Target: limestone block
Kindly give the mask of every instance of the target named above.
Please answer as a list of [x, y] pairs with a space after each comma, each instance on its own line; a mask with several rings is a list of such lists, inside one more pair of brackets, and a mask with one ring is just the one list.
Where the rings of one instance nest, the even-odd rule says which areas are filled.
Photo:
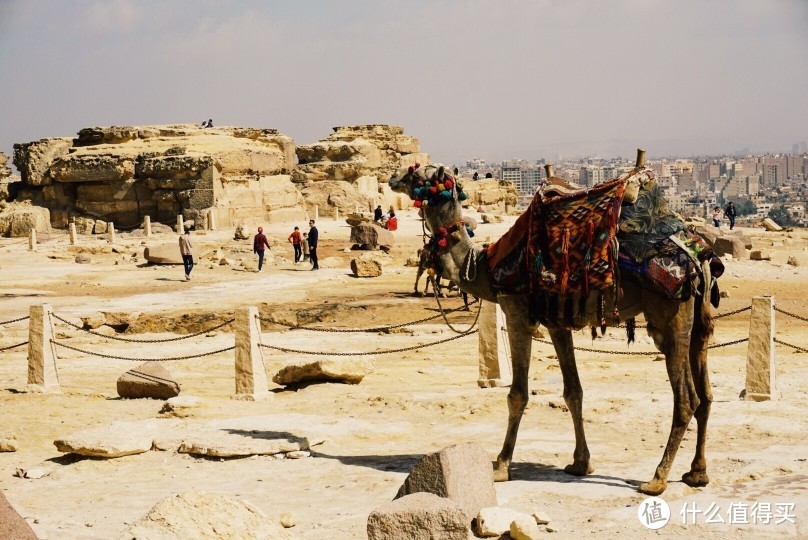
[[771, 256], [768, 250], [752, 250], [750, 253], [750, 260], [771, 260]]
[[47, 208], [31, 205], [28, 201], [20, 203], [8, 203], [0, 212], [0, 236], [21, 237], [26, 237], [30, 235], [30, 231], [34, 230], [38, 232], [47, 232], [51, 230], [50, 219], [50, 213]]
[[244, 457], [254, 455], [272, 455], [297, 451], [308, 450], [310, 446], [308, 439], [271, 431], [254, 431], [247, 433], [236, 430], [226, 430], [211, 428], [207, 428], [185, 436], [177, 451], [183, 453], [216, 457]]
[[66, 155], [72, 143], [71, 138], [51, 138], [27, 143], [15, 144], [13, 162], [19, 171], [23, 182], [28, 185], [35, 186], [47, 185], [52, 182], [49, 172], [50, 163], [60, 157]]
[[124, 373], [117, 381], [117, 392], [120, 397], [132, 399], [145, 398], [160, 399], [164, 400], [175, 397], [180, 394], [180, 385], [160, 362], [146, 362]]
[[374, 247], [379, 246], [392, 246], [394, 243], [394, 237], [393, 233], [385, 229], [374, 223], [364, 222], [356, 225], [351, 228], [350, 242], [356, 244], [365, 245]]
[[73, 222], [76, 228], [77, 233], [85, 235], [91, 235], [94, 229], [95, 225], [95, 219], [79, 216], [75, 216]]
[[787, 264], [791, 266], [797, 267], [800, 266], [799, 260], [794, 256], [789, 256], [787, 260]]
[[782, 227], [780, 226], [774, 221], [770, 218], [766, 218], [762, 220], [761, 224], [767, 231], [774, 232], [783, 231]]
[[468, 540], [471, 536], [469, 522], [458, 504], [448, 499], [428, 493], [414, 493], [375, 508], [368, 517], [367, 528], [368, 540]]
[[775, 325], [774, 298], [770, 297], [753, 297], [750, 318], [749, 336], [746, 369], [746, 384], [743, 396], [747, 400], [760, 401], [779, 398], [776, 386], [775, 351], [774, 343]]
[[424, 456], [415, 466], [399, 490], [395, 498], [400, 498], [416, 492], [426, 492], [450, 499], [459, 504], [469, 521], [477, 515], [481, 508], [498, 505], [494, 485], [492, 463], [482, 446], [476, 443], [463, 443], [446, 448], [438, 452]]
[[280, 524], [264, 515], [261, 511], [249, 504], [217, 494], [200, 491], [191, 491], [181, 494], [173, 495], [161, 500], [151, 508], [147, 514], [129, 526], [120, 538], [129, 540], [134, 539], [202, 539], [227, 538], [291, 540], [292, 536], [287, 533]]
[[201, 153], [188, 153], [181, 155], [164, 155], [144, 157], [139, 160], [137, 166], [138, 177], [145, 180], [154, 179], [157, 186], [162, 188], [181, 189], [186, 189], [194, 186], [195, 182], [207, 168], [219, 165], [212, 156]]
[[713, 248], [717, 256], [721, 257], [725, 255], [731, 255], [734, 259], [746, 258], [746, 251], [743, 240], [736, 236], [723, 236], [716, 239]]
[[480, 509], [475, 520], [476, 527], [475, 532], [478, 536], [485, 537], [498, 537], [504, 534], [508, 534], [511, 529], [511, 524], [515, 521], [521, 521], [528, 520], [533, 522], [534, 527], [536, 524], [535, 519], [528, 515], [508, 508], [495, 506]]
[[8, 155], [3, 152], [0, 152], [0, 181], [4, 180], [11, 175], [11, 169], [7, 166], [8, 160]]
[[146, 421], [132, 422], [117, 421], [110, 424], [78, 431], [54, 441], [57, 450], [64, 453], [74, 453], [79, 455], [112, 458], [141, 453], [148, 451], [152, 448], [152, 443], [158, 432], [158, 423], [155, 419]]
[[416, 153], [412, 153], [401, 155], [400, 160], [400, 167], [406, 167], [413, 166], [417, 163], [423, 166], [431, 163], [431, 159], [428, 153], [414, 152]]
[[284, 367], [274, 375], [272, 380], [277, 384], [286, 386], [299, 384], [319, 382], [336, 382], [352, 384], [359, 384], [364, 377], [373, 371], [374, 366], [371, 360], [357, 357], [337, 360], [333, 359], [320, 360], [303, 364], [295, 364]]
[[198, 397], [186, 395], [172, 397], [166, 400], [159, 412], [162, 415], [180, 418], [186, 418], [193, 415], [193, 412], [201, 406], [202, 400]]
[[107, 222], [99, 219], [97, 219], [94, 224], [93, 233], [96, 234], [106, 234], [108, 230], [108, 226]]
[[351, 269], [355, 277], [377, 277], [382, 275], [382, 266], [380, 262], [375, 260], [359, 259], [351, 259]]
[[126, 126], [112, 126], [108, 127], [92, 127], [79, 130], [76, 141], [78, 146], [94, 145], [99, 144], [118, 144], [134, 140], [138, 138], [138, 128]]
[[412, 154], [420, 152], [420, 144], [418, 139], [412, 136], [403, 134], [399, 134], [394, 137], [395, 145], [394, 150], [402, 154]]
[[379, 193], [379, 179], [374, 175], [366, 175], [358, 178], [354, 181], [354, 186], [358, 192], [374, 199]]
[[4, 433], [0, 432], [0, 452], [14, 452], [18, 450], [18, 443], [16, 434], [10, 432]]
[[512, 540], [540, 540], [542, 534], [535, 519], [531, 516], [526, 515], [522, 515], [513, 520], [510, 525], [509, 533]]
[[123, 181], [118, 181], [98, 183], [85, 183], [79, 184], [76, 188], [76, 199], [85, 202], [104, 202], [109, 203], [117, 201], [138, 201], [137, 184], [138, 182], [134, 180], [125, 180]]
[[319, 181], [306, 186], [301, 191], [305, 200], [309, 214], [313, 216], [315, 207], [319, 207], [319, 216], [333, 216], [335, 207], [342, 214], [347, 215], [355, 210], [356, 206], [368, 207], [371, 201], [368, 197], [361, 195], [350, 183], [339, 181]]
[[37, 540], [37, 536], [27, 522], [13, 507], [6, 498], [2, 491], [0, 491], [0, 538], [19, 540]]
[[75, 263], [80, 264], [90, 264], [92, 261], [91, 257], [88, 254], [84, 253], [80, 253], [75, 256], [74, 261]]
[[[157, 244], [147, 246], [144, 250], [144, 257], [149, 263], [156, 264], [182, 264], [183, 262], [178, 243], [173, 242], [169, 243]], [[195, 261], [199, 259], [199, 249], [195, 244], [192, 249], [192, 253]]]
[[50, 174], [54, 181], [61, 182], [112, 182], [133, 179], [135, 171], [135, 162], [132, 156], [111, 153], [107, 154], [90, 154], [76, 153], [63, 156], [54, 160], [50, 168]]
[[50, 204], [59, 206], [68, 207], [73, 206], [76, 196], [76, 186], [72, 184], [56, 183], [44, 186], [43, 185], [42, 192], [43, 199]]

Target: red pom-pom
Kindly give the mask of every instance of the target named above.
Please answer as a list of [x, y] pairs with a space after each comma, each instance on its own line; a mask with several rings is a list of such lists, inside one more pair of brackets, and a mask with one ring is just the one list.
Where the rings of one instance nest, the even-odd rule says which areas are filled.
[[429, 192], [432, 194], [436, 194], [437, 192], [437, 187], [434, 186], [429, 188]]
[[422, 205], [421, 201], [419, 200], [415, 200], [413, 203], [414, 207], [420, 208]]
[[408, 171], [409, 173], [413, 173], [415, 169], [413, 166], [409, 166], [411, 167], [408, 167]]
[[420, 167], [420, 163], [418, 163], [416, 162], [414, 166], [414, 169], [418, 169]]
[[442, 227], [438, 229], [438, 236], [440, 237], [444, 237], [448, 235], [448, 231], [446, 228]]
[[449, 180], [445, 180], [444, 184], [446, 189], [449, 190], [451, 189], [454, 184], [452, 180], [450, 178]]
[[438, 242], [438, 246], [441, 248], [445, 248], [448, 246], [448, 242], [446, 238], [440, 238]]

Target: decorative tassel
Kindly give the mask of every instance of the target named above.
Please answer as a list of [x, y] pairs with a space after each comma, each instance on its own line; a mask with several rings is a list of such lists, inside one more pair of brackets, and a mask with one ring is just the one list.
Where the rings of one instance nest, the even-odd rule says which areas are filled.
[[629, 344], [633, 343], [635, 340], [636, 321], [633, 317], [626, 320], [626, 324], [627, 342]]

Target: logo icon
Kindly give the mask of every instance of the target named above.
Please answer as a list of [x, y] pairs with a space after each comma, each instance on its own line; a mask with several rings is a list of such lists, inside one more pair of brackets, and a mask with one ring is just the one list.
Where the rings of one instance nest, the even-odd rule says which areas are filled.
[[664, 527], [669, 521], [671, 513], [670, 508], [665, 501], [657, 497], [649, 497], [639, 505], [637, 514], [642, 525], [649, 529], [655, 530]]

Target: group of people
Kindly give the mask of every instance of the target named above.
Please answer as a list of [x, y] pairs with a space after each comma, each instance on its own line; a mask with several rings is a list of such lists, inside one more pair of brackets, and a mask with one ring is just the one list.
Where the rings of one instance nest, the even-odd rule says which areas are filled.
[[397, 218], [395, 214], [394, 208], [391, 206], [387, 214], [385, 215], [382, 209], [381, 205], [378, 205], [374, 212], [374, 221], [378, 223], [383, 227], [390, 231], [394, 231], [397, 230]]
[[[730, 225], [730, 230], [733, 230], [737, 213], [736, 209], [733, 203], [729, 201], [728, 205], [723, 212], [723, 215], [727, 217], [729, 221]], [[719, 206], [715, 206], [712, 215], [713, 223], [715, 227], [720, 228], [722, 216], [722, 212]]]
[[[299, 227], [295, 226], [293, 231], [288, 238], [293, 247], [296, 264], [310, 259], [312, 266], [311, 270], [319, 270], [317, 251], [319, 233], [314, 220], [309, 220], [309, 232], [301, 234]], [[182, 258], [186, 281], [191, 281], [191, 273], [194, 266], [193, 253], [193, 245], [190, 235], [190, 229], [185, 229], [184, 234], [179, 237], [179, 247]], [[266, 250], [272, 249], [263, 231], [263, 227], [259, 226], [253, 240], [253, 251], [258, 257], [258, 272], [262, 271]]]

